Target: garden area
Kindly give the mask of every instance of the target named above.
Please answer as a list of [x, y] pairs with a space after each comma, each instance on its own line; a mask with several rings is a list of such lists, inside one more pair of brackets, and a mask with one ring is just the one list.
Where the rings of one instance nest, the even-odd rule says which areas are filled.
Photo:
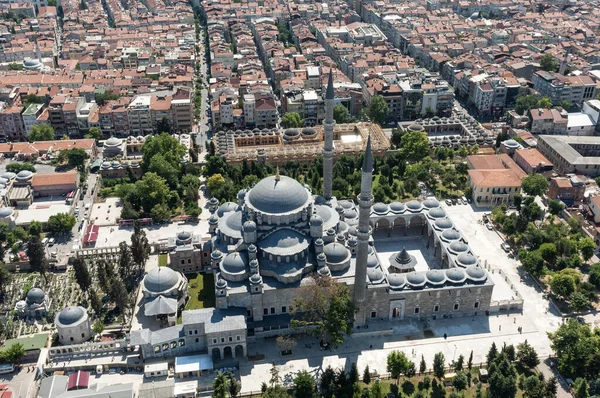
[[185, 274], [188, 280], [189, 292], [189, 299], [185, 307], [185, 310], [199, 309], [206, 308], [211, 308], [215, 307], [216, 302], [214, 284], [214, 277], [212, 273], [202, 274], [204, 273], [198, 273], [196, 274]]

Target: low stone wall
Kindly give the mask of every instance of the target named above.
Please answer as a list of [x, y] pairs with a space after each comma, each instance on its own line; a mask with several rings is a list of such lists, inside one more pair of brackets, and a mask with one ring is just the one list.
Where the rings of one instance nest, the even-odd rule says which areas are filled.
[[484, 266], [487, 271], [492, 274], [499, 274], [503, 277], [504, 281], [508, 284], [515, 298], [510, 300], [492, 300], [490, 303], [489, 312], [510, 311], [523, 311], [523, 304], [524, 300], [514, 285], [507, 276], [502, 270], [498, 268], [494, 268], [489, 265], [486, 259]]
[[48, 359], [54, 359], [58, 357], [66, 357], [73, 358], [85, 356], [91, 356], [100, 354], [104, 355], [109, 354], [117, 354], [122, 355], [129, 347], [129, 342], [125, 340], [113, 340], [115, 341], [101, 342], [90, 342], [82, 344], [54, 347], [48, 349]]

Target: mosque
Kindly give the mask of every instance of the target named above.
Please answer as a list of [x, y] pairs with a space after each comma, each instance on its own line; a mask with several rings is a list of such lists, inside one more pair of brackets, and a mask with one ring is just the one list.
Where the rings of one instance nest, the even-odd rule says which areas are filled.
[[[210, 243], [206, 252], [211, 261], [199, 261], [200, 256], [189, 256], [189, 250], [200, 250], [191, 233], [177, 237], [179, 245], [173, 240], [176, 268], [192, 266], [215, 275], [216, 308], [182, 311], [182, 324], [153, 331], [146, 329], [131, 331], [131, 343], [140, 346], [144, 358], [168, 357], [195, 352], [209, 352], [214, 360], [246, 355], [248, 339], [288, 333], [298, 289], [314, 275], [332, 278], [349, 286], [359, 310], [355, 318], [355, 327], [363, 327], [374, 321], [399, 321], [405, 319], [430, 319], [477, 315], [489, 310], [494, 284], [471, 250], [466, 239], [455, 227], [435, 198], [387, 203], [373, 203], [372, 188], [373, 158], [370, 135], [367, 139], [362, 169], [361, 189], [356, 201], [340, 200], [332, 196], [332, 179], [335, 150], [333, 143], [333, 80], [330, 75], [326, 96], [326, 118], [324, 122], [323, 173], [323, 195], [313, 195], [309, 187], [289, 177], [277, 174], [261, 180], [251, 188], [238, 192], [237, 203], [230, 202], [220, 205], [214, 200], [209, 201], [211, 213], [209, 220]], [[159, 289], [149, 289], [147, 279], [144, 286], [156, 294], [146, 297], [146, 314], [157, 315], [153, 311], [156, 295], [177, 285], [174, 271], [147, 276]], [[169, 309], [170, 318], [176, 315]]]
[[[331, 277], [350, 286], [360, 310], [355, 321], [356, 326], [364, 325], [373, 319], [431, 318], [472, 315], [488, 311], [494, 284], [471, 251], [466, 240], [455, 227], [435, 198], [418, 201], [373, 204], [372, 189], [373, 158], [370, 136], [367, 140], [362, 170], [361, 192], [356, 203], [349, 200], [338, 200], [332, 196], [332, 182], [334, 151], [333, 139], [333, 89], [330, 76], [326, 98], [326, 118], [324, 122], [323, 174], [324, 184], [322, 196], [313, 195], [308, 187], [291, 178], [279, 174], [265, 178], [249, 189], [238, 192], [238, 203], [226, 203], [213, 210], [209, 221], [212, 238], [211, 266], [214, 273], [218, 309], [245, 309], [249, 328], [257, 333], [288, 328], [298, 287], [313, 273]], [[423, 247], [405, 251], [403, 244], [414, 246], [415, 241]], [[377, 246], [385, 247], [387, 255], [377, 253]]]

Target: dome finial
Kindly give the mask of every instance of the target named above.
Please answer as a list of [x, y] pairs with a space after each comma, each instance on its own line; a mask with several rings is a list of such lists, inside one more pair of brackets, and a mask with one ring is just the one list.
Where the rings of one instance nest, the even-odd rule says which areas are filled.
[[276, 171], [275, 181], [280, 181], [280, 177], [279, 166], [277, 166]]

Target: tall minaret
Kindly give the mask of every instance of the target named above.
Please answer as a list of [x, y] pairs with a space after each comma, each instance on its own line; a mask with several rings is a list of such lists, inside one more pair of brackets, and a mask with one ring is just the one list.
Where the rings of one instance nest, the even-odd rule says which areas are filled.
[[367, 261], [368, 254], [369, 226], [369, 220], [371, 209], [373, 203], [372, 190], [372, 183], [373, 161], [371, 147], [371, 138], [369, 134], [363, 161], [362, 169], [361, 190], [358, 197], [359, 209], [358, 244], [356, 254], [356, 266], [354, 286], [354, 300], [359, 310], [356, 319], [357, 325], [363, 325], [366, 321], [366, 314], [364, 304], [366, 293]]
[[324, 133], [323, 166], [323, 197], [328, 200], [330, 200], [332, 196], [332, 181], [334, 149], [333, 142], [333, 131], [335, 124], [333, 117], [334, 100], [333, 77], [332, 70], [330, 68], [328, 84], [326, 92], [325, 107], [326, 112], [325, 119], [323, 123], [324, 127]]

